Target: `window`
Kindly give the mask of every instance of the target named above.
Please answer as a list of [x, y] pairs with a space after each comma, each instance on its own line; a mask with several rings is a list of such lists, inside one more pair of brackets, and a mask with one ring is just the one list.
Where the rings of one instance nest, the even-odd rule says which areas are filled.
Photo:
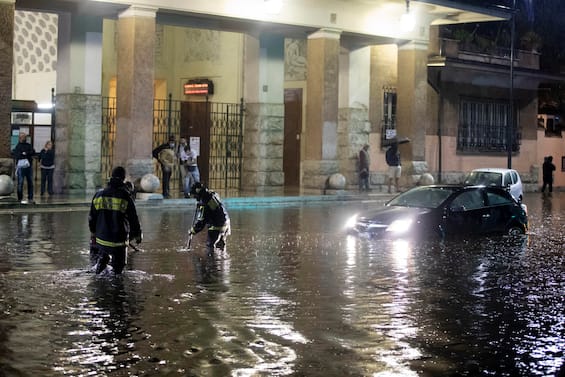
[[462, 193], [456, 198], [451, 202], [450, 209], [454, 211], [457, 211], [464, 210], [462, 211], [478, 209], [483, 207], [484, 205], [482, 194], [479, 190], [474, 190], [468, 191]]
[[492, 192], [487, 192], [488, 202], [490, 206], [511, 204], [512, 202], [510, 198], [502, 196], [502, 195]]
[[387, 144], [383, 141], [396, 137], [396, 116], [397, 96], [396, 89], [388, 87], [383, 87], [383, 117], [381, 137], [381, 145], [384, 146]]
[[[481, 99], [462, 98], [460, 102], [459, 121], [457, 140], [457, 150], [460, 152], [473, 152], [477, 153], [488, 152], [502, 153], [507, 151], [507, 128], [510, 122], [510, 107], [509, 102]], [[512, 138], [512, 152], [518, 152], [521, 140], [521, 136], [514, 127]]]

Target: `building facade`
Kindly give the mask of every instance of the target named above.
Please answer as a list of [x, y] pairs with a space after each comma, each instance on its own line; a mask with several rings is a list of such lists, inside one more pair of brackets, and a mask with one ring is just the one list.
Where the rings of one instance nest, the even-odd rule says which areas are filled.
[[[6, 21], [1, 32], [5, 44], [0, 53], [7, 66], [13, 66], [16, 74], [0, 76], [1, 113], [10, 124], [11, 99], [36, 99], [55, 88], [56, 191], [65, 193], [92, 194], [105, 180], [101, 173], [104, 98], [116, 98], [115, 133], [112, 145], [113, 164], [124, 164], [134, 179], [156, 170], [150, 151], [159, 140], [155, 136], [155, 99], [202, 102], [205, 98], [184, 93], [185, 83], [205, 79], [214, 83], [214, 91], [208, 101], [245, 104], [242, 139], [241, 189], [252, 192], [278, 192], [289, 186], [303, 192], [322, 192], [331, 174], [343, 174], [349, 188], [357, 187], [357, 153], [366, 142], [371, 145], [371, 183], [377, 188], [386, 183], [385, 143], [395, 135], [407, 137], [412, 141], [401, 146], [404, 186], [416, 185], [423, 173], [430, 172], [436, 180], [455, 182], [468, 170], [481, 166], [506, 167], [505, 134], [512, 103], [516, 105], [512, 164], [530, 182], [537, 181], [535, 166], [539, 164], [537, 132], [537, 86], [544, 78], [537, 73], [535, 57], [525, 54], [515, 61], [514, 100], [509, 101], [509, 59], [466, 54], [457, 45], [440, 39], [438, 27], [450, 23], [503, 21], [509, 15], [496, 9], [470, 7], [456, 2], [432, 1], [287, 1], [279, 11], [263, 8], [265, 1], [174, 2], [160, 1], [67, 1], [55, 3], [29, 0], [25, 1], [0, 1], [0, 13]], [[17, 25], [28, 22], [44, 40], [56, 41], [56, 64], [51, 53], [38, 78], [28, 71], [18, 71], [21, 62], [12, 60], [19, 44]], [[1, 130], [0, 157], [9, 158], [10, 127]], [[484, 125], [466, 121], [493, 112], [499, 114]], [[408, 13], [417, 19], [412, 28], [402, 28], [401, 19]], [[56, 30], [45, 31], [56, 19]], [[187, 128], [179, 136], [192, 137]], [[45, 50], [40, 46], [35, 55]]]

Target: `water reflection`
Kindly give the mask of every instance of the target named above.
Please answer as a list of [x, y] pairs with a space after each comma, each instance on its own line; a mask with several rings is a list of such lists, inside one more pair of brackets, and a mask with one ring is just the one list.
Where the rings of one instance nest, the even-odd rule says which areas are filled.
[[230, 210], [233, 231], [224, 254], [206, 255], [204, 232], [194, 238], [192, 252], [183, 251], [194, 208], [158, 210], [139, 209], [144, 231], [143, 250], [129, 254], [127, 272], [120, 278], [88, 275], [88, 231], [85, 212], [0, 215], [0, 234], [6, 241], [0, 245], [0, 370], [8, 376], [110, 375], [255, 376], [270, 375], [349, 376], [486, 375], [509, 376], [550, 376], [563, 364], [565, 268], [562, 199], [556, 193], [548, 204], [539, 196], [524, 198], [530, 210], [530, 235], [519, 240], [502, 237], [440, 243], [376, 241], [341, 234], [342, 221], [365, 204], [359, 204]]

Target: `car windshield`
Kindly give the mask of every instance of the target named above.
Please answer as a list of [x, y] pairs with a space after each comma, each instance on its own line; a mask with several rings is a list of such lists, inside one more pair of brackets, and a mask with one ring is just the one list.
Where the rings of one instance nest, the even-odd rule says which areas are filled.
[[416, 207], [425, 208], [436, 208], [446, 200], [453, 192], [454, 188], [444, 187], [417, 187], [399, 195], [390, 201], [387, 205], [392, 206]]
[[464, 181], [465, 185], [474, 185], [495, 186], [502, 186], [502, 174], [493, 172], [489, 172], [473, 171], [468, 175]]

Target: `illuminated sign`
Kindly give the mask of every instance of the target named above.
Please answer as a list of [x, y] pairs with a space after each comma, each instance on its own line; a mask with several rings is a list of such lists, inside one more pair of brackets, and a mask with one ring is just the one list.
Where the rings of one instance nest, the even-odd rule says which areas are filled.
[[208, 79], [196, 79], [190, 80], [184, 84], [184, 95], [210, 95], [214, 94], [214, 86], [212, 81]]

